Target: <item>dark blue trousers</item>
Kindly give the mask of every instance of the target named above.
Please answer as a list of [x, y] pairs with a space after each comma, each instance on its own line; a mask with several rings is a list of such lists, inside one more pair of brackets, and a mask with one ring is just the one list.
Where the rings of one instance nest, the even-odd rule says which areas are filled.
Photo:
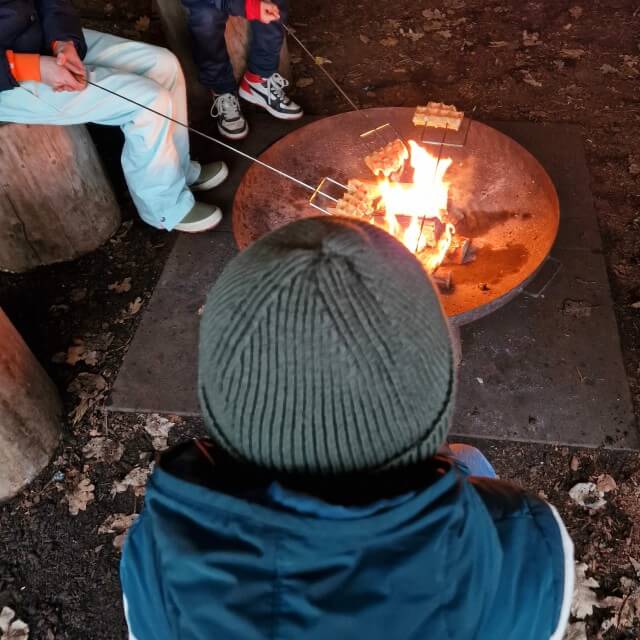
[[[199, 69], [199, 78], [201, 83], [218, 94], [236, 92], [237, 88], [226, 47], [224, 35], [226, 23], [230, 14], [228, 10], [220, 7], [225, 4], [209, 0], [181, 0], [189, 14], [188, 24], [192, 39], [194, 59]], [[284, 37], [284, 31], [280, 22], [274, 22], [267, 25], [256, 21], [250, 21], [251, 43], [247, 64], [247, 70], [263, 77], [268, 77], [278, 70], [279, 57]], [[273, 0], [279, 7], [282, 21], [287, 22], [287, 0]]]

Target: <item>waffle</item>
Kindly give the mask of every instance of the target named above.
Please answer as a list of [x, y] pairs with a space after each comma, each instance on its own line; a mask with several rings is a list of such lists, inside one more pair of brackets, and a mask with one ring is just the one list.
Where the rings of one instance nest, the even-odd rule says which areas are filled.
[[464, 118], [464, 113], [459, 111], [452, 105], [447, 105], [443, 103], [430, 102], [425, 106], [417, 106], [413, 118], [413, 124], [416, 126], [425, 126], [437, 128], [446, 128], [458, 131]]
[[388, 177], [394, 174], [401, 173], [405, 162], [409, 156], [408, 150], [402, 140], [396, 139], [388, 144], [365, 157], [365, 163], [375, 176], [381, 175]]
[[372, 216], [375, 210], [375, 202], [379, 196], [377, 185], [371, 182], [364, 182], [356, 179], [352, 179], [347, 183], [348, 189], [335, 205], [330, 211], [333, 214], [359, 218]]

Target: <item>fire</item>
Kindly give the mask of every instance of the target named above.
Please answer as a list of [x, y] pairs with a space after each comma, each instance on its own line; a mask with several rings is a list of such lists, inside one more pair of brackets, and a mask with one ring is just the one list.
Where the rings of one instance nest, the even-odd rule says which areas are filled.
[[[381, 208], [385, 210], [384, 226], [386, 230], [400, 240], [411, 251], [420, 255], [426, 268], [432, 272], [440, 266], [450, 248], [456, 228], [450, 223], [445, 223], [447, 208], [449, 184], [444, 177], [453, 160], [448, 158], [439, 160], [414, 141], [409, 141], [410, 151], [410, 163], [414, 173], [413, 183], [393, 182], [385, 178], [378, 185], [381, 201]], [[435, 223], [438, 228], [438, 233], [425, 233], [426, 229], [432, 230]], [[403, 226], [400, 220], [409, 217], [409, 225]]]

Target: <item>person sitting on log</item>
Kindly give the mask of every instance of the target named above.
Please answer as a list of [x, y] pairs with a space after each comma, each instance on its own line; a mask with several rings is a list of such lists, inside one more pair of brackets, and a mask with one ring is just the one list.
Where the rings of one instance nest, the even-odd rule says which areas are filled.
[[262, 237], [229, 264], [209, 294], [200, 326], [198, 395], [209, 438], [183, 443], [163, 454], [148, 484], [144, 510], [128, 535], [121, 564], [121, 579], [130, 635], [138, 640], [181, 638], [348, 640], [470, 639], [561, 640], [569, 616], [573, 579], [573, 546], [558, 513], [543, 500], [497, 478], [489, 462], [475, 447], [445, 443], [455, 406], [456, 368], [448, 325], [432, 282], [414, 255], [385, 231], [356, 219], [326, 216], [299, 220]]
[[[82, 28], [70, 0], [4, 0], [0, 14], [0, 121], [25, 124], [68, 125], [91, 123], [120, 126], [125, 138], [122, 160], [124, 174], [134, 203], [142, 219], [153, 227], [190, 232], [199, 232], [214, 228], [223, 216], [218, 206], [195, 201], [192, 191], [206, 191], [222, 183], [228, 174], [227, 166], [221, 161], [203, 165], [190, 160], [188, 130], [150, 111], [146, 107], [186, 123], [187, 113], [185, 80], [177, 58], [166, 49]], [[121, 94], [143, 106], [137, 106], [87, 83], [87, 78], [111, 91]]]
[[[300, 119], [303, 114], [302, 108], [290, 99], [285, 92], [289, 82], [277, 72], [284, 35], [282, 24], [287, 18], [287, 0], [275, 0], [271, 2], [256, 0], [181, 0], [189, 15], [188, 23], [193, 43], [194, 59], [199, 70], [199, 81], [212, 92], [213, 100], [211, 114], [216, 120], [219, 133], [229, 139], [244, 139], [250, 130], [241, 110], [238, 95], [245, 100], [262, 108], [276, 118], [287, 120]], [[238, 88], [226, 48], [225, 33], [226, 22], [230, 15], [247, 17], [251, 24], [250, 47], [248, 54], [247, 69]]]

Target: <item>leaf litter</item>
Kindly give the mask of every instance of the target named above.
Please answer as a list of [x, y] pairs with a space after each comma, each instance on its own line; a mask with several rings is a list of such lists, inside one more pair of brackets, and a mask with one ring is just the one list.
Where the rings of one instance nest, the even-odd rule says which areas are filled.
[[147, 481], [154, 466], [152, 462], [148, 467], [135, 467], [120, 481], [115, 481], [112, 486], [111, 493], [113, 498], [116, 494], [125, 492], [129, 489], [132, 489], [135, 496], [139, 497], [145, 495]]
[[65, 497], [67, 501], [70, 514], [74, 516], [78, 515], [80, 511], [86, 511], [88, 504], [94, 501], [95, 497], [94, 491], [96, 486], [91, 482], [90, 478], [85, 475], [80, 475], [78, 481], [73, 489], [67, 493]]
[[85, 458], [99, 462], [113, 463], [120, 460], [124, 452], [124, 445], [106, 437], [93, 437], [82, 449]]
[[116, 534], [112, 542], [113, 546], [117, 549], [121, 549], [124, 543], [128, 530], [138, 517], [136, 513], [132, 514], [116, 513], [108, 516], [98, 528], [98, 534]]
[[89, 409], [99, 401], [104, 398], [107, 388], [107, 382], [101, 375], [85, 372], [78, 375], [70, 384], [67, 390], [78, 397], [79, 401], [75, 408], [70, 414], [73, 426], [76, 426], [83, 418]]
[[167, 443], [170, 430], [175, 426], [175, 423], [157, 414], [152, 414], [147, 419], [143, 427], [146, 432], [152, 439], [152, 445], [158, 452], [167, 449], [168, 443]]
[[29, 629], [28, 625], [18, 618], [14, 610], [7, 606], [4, 606], [0, 612], [0, 640], [28, 640], [29, 634]]

